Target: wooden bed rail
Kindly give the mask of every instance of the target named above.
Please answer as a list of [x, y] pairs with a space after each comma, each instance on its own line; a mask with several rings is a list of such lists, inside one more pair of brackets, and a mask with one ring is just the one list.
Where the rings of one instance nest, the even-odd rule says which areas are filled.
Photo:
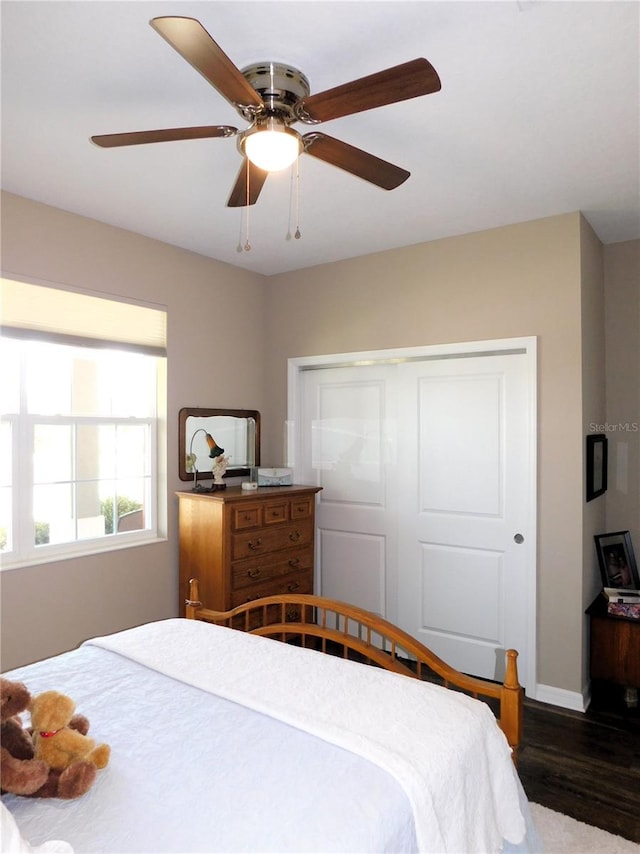
[[198, 579], [191, 579], [189, 597], [186, 601], [186, 618], [218, 624], [283, 641], [294, 640], [303, 646], [311, 646], [311, 638], [315, 649], [335, 654], [341, 650], [343, 656], [419, 679], [435, 674], [445, 687], [460, 690], [477, 698], [493, 700], [499, 703], [498, 720], [512, 750], [515, 763], [522, 734], [523, 691], [518, 680], [516, 650], [510, 649], [505, 652], [506, 663], [505, 678], [503, 684], [466, 675], [454, 669], [409, 634], [379, 616], [353, 605], [309, 594], [286, 594], [266, 597], [246, 603], [222, 613], [204, 608], [200, 601]]

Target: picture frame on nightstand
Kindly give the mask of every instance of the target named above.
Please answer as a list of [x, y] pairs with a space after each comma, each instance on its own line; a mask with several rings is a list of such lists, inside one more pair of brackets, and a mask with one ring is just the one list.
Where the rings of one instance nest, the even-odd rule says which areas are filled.
[[628, 530], [596, 535], [594, 538], [600, 570], [604, 588], [610, 588], [636, 590], [640, 589], [640, 581], [630, 533]]

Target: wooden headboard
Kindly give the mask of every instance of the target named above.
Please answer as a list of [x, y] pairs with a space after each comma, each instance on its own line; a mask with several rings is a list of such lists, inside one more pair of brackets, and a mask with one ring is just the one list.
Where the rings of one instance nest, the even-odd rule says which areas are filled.
[[198, 579], [190, 579], [190, 595], [186, 602], [186, 618], [199, 620], [285, 641], [293, 641], [327, 653], [338, 654], [414, 678], [439, 681], [444, 687], [462, 691], [478, 699], [497, 702], [496, 716], [517, 761], [517, 751], [522, 735], [523, 692], [518, 680], [516, 650], [505, 650], [506, 664], [505, 678], [502, 684], [466, 675], [454, 669], [413, 637], [383, 618], [358, 607], [326, 598], [307, 594], [286, 594], [266, 597], [243, 604], [229, 611], [219, 612], [204, 608], [199, 599]]

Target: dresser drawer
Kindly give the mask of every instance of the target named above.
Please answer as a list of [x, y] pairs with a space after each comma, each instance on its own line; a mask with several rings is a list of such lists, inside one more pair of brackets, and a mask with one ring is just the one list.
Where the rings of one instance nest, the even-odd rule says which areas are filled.
[[254, 558], [232, 563], [232, 590], [240, 589], [272, 579], [278, 579], [293, 572], [309, 571], [313, 569], [313, 548], [309, 546], [303, 548], [270, 555], [265, 555], [263, 559]]
[[269, 525], [289, 521], [290, 517], [290, 501], [285, 498], [278, 500], [273, 500], [265, 503], [263, 519], [265, 525]]
[[315, 507], [315, 496], [304, 496], [296, 499], [294, 497], [290, 502], [290, 507], [289, 511], [291, 520], [297, 520], [311, 518], [313, 515]]
[[245, 533], [233, 534], [231, 544], [231, 557], [232, 561], [289, 548], [304, 546], [313, 544], [313, 525], [311, 519], [294, 524], [281, 525]]
[[231, 524], [232, 530], [240, 531], [252, 528], [257, 528], [261, 526], [262, 522], [262, 504], [257, 504], [253, 505], [245, 505], [238, 507], [232, 507]]
[[309, 571], [292, 573], [277, 579], [270, 579], [264, 582], [249, 587], [231, 591], [231, 608], [263, 597], [288, 593], [309, 594], [313, 592], [313, 573]]

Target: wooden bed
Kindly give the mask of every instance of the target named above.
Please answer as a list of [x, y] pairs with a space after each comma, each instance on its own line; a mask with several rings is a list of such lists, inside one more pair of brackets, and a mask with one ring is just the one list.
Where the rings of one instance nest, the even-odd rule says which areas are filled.
[[186, 618], [221, 625], [258, 635], [296, 643], [370, 664], [414, 678], [439, 681], [445, 687], [461, 691], [497, 707], [494, 711], [509, 744], [515, 765], [522, 732], [523, 690], [518, 681], [516, 650], [506, 650], [506, 669], [503, 684], [466, 675], [452, 668], [420, 642], [385, 619], [358, 607], [326, 598], [308, 594], [284, 594], [257, 599], [224, 612], [206, 609], [200, 600], [198, 578], [190, 581], [190, 592], [186, 604]]
[[507, 677], [503, 685], [462, 675], [387, 621], [358, 608], [319, 597], [293, 594], [256, 600], [222, 614], [203, 607], [193, 579], [185, 618], [168, 618], [86, 641], [78, 648], [5, 674], [11, 680], [23, 682], [34, 695], [51, 688], [70, 695], [91, 722], [90, 734], [111, 746], [111, 759], [85, 797], [69, 801], [3, 795], [1, 814], [31, 846], [64, 839], [77, 852], [148, 854], [260, 852], [275, 854], [342, 854], [346, 851], [526, 854], [540, 851], [529, 805], [513, 762], [521, 734], [522, 694], [516, 674], [516, 652], [507, 651]]

